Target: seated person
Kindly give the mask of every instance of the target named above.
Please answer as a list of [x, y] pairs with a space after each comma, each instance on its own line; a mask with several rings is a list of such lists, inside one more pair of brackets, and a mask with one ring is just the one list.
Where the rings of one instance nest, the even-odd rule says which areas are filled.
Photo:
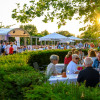
[[74, 53], [75, 54], [79, 55], [79, 51], [77, 50], [75, 50]]
[[[97, 57], [98, 58], [94, 60], [93, 67], [95, 68], [99, 68], [100, 69], [100, 52], [98, 52]], [[99, 71], [100, 71], [100, 70], [99, 70]]]
[[93, 62], [91, 57], [86, 57], [84, 61], [84, 65], [86, 68], [84, 70], [80, 71], [78, 76], [77, 81], [80, 83], [86, 81], [86, 85], [85, 83], [86, 87], [90, 86], [91, 87], [95, 87], [99, 82], [99, 72], [94, 69], [93, 68], [92, 66]]
[[64, 70], [62, 71], [66, 72], [66, 68], [68, 64], [69, 64], [72, 59], [72, 52], [70, 50], [66, 56], [65, 55], [64, 62]]
[[69, 64], [68, 64], [66, 72], [69, 74], [78, 74], [79, 72], [77, 69], [78, 64], [77, 66], [77, 64], [79, 60], [79, 56], [77, 54], [73, 54], [72, 57], [72, 62], [71, 60]]
[[79, 59], [80, 57], [79, 64], [81, 64], [82, 65], [84, 61], [84, 52], [82, 52], [82, 49], [77, 50], [79, 51]]
[[88, 53], [88, 57], [91, 57], [93, 61], [93, 63], [96, 58], [96, 52], [93, 50], [92, 50]]
[[55, 55], [51, 55], [50, 58], [51, 63], [47, 66], [47, 68], [46, 75], [49, 76], [54, 75], [54, 76], [58, 74], [58, 73], [55, 66], [58, 62], [59, 60], [59, 56]]

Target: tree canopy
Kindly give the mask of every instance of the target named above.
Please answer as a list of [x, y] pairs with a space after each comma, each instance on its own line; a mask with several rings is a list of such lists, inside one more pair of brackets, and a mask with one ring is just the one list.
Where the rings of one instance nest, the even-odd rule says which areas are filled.
[[74, 15], [74, 14], [78, 14], [80, 16], [75, 19], [80, 19], [83, 15], [84, 17], [84, 23], [88, 22], [94, 24], [97, 22], [97, 18], [99, 18], [100, 16], [100, 0], [30, 0], [30, 5], [24, 4], [22, 9], [21, 10], [20, 5], [21, 4], [17, 3], [17, 8], [13, 10], [12, 17], [13, 18], [23, 23], [30, 21], [31, 21], [34, 19], [32, 18], [44, 16], [43, 22], [47, 23], [49, 21], [53, 22], [55, 17], [56, 18], [59, 20], [57, 21], [59, 29], [61, 25], [65, 25], [66, 23], [66, 19], [67, 19], [71, 20]]
[[25, 30], [32, 36], [36, 35], [38, 31], [35, 25], [34, 25], [28, 24], [30, 25], [22, 25], [19, 27]]
[[59, 32], [55, 32], [57, 33], [68, 37], [73, 36], [75, 36], [67, 31], [57, 31]]

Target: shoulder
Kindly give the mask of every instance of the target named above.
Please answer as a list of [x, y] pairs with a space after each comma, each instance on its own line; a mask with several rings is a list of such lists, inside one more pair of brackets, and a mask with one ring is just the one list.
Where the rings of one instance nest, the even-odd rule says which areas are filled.
[[51, 63], [47, 66], [50, 67], [55, 66], [53, 65], [55, 64]]
[[94, 61], [95, 62], [99, 61], [98, 60], [97, 57]]

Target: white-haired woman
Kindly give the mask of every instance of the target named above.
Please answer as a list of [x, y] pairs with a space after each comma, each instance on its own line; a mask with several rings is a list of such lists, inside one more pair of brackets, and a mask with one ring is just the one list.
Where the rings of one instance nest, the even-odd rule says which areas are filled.
[[55, 66], [58, 62], [59, 60], [59, 56], [57, 55], [51, 55], [50, 58], [51, 63], [47, 66], [47, 68], [46, 75], [49, 76], [54, 75], [54, 76], [58, 74], [58, 73]]
[[78, 64], [77, 66], [77, 64], [79, 60], [79, 56], [77, 54], [73, 54], [72, 57], [72, 61], [68, 64], [66, 72], [69, 74], [78, 74], [79, 72], [77, 69]]

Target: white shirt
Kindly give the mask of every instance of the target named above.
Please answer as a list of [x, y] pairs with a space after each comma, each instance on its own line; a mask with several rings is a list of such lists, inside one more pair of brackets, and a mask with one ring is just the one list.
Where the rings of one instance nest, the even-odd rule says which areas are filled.
[[17, 51], [17, 46], [15, 45], [13, 45], [13, 49], [15, 50], [12, 51]]
[[8, 45], [6, 47], [7, 50], [6, 53], [9, 54], [9, 48], [12, 46]]
[[78, 72], [77, 67], [78, 65], [74, 62], [72, 61], [68, 64], [66, 72], [68, 74], [74, 74], [77, 70]]
[[46, 75], [49, 76], [47, 75], [57, 74], [58, 73], [54, 64], [52, 63], [50, 63], [47, 67]]

